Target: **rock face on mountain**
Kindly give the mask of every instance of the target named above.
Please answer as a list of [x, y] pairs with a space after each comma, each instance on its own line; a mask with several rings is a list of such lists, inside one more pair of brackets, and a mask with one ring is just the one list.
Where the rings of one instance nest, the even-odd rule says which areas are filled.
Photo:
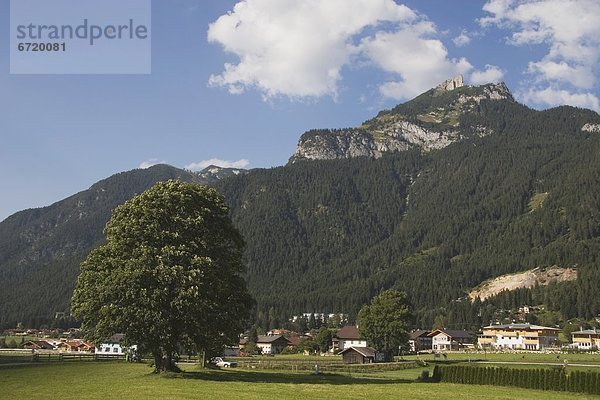
[[577, 279], [577, 270], [570, 268], [562, 268], [557, 266], [553, 266], [545, 269], [537, 268], [523, 272], [512, 274], [508, 274], [487, 280], [468, 293], [468, 297], [472, 301], [478, 298], [482, 300], [495, 296], [505, 290], [509, 291], [524, 288], [532, 288], [536, 286], [546, 286], [550, 284], [555, 284], [559, 282], [573, 281]]
[[595, 124], [587, 123], [580, 129], [585, 132], [600, 133], [600, 124]]
[[454, 142], [474, 135], [481, 136], [489, 134], [491, 130], [481, 126], [467, 127], [461, 125], [461, 118], [464, 114], [477, 112], [481, 101], [515, 101], [504, 83], [490, 84], [476, 87], [463, 85], [462, 75], [448, 80], [411, 101], [398, 106], [391, 110], [383, 111], [373, 119], [365, 122], [360, 127], [335, 130], [311, 130], [302, 135], [290, 163], [305, 160], [365, 157], [378, 158], [388, 152], [405, 151], [416, 147], [425, 152], [443, 148]]
[[447, 80], [438, 85], [436, 88], [437, 91], [449, 91], [464, 86], [463, 75], [459, 75], [455, 77]]
[[228, 168], [211, 165], [196, 173], [199, 179], [204, 183], [212, 183], [222, 179], [228, 178], [228, 177], [247, 173], [248, 171], [243, 169], [237, 168]]

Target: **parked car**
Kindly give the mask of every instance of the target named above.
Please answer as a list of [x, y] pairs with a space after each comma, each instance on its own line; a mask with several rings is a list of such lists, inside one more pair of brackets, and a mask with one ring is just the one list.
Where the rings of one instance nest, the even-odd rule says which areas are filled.
[[220, 357], [216, 357], [212, 359], [212, 363], [218, 367], [223, 368], [230, 368], [237, 367], [237, 363], [235, 362], [227, 361]]

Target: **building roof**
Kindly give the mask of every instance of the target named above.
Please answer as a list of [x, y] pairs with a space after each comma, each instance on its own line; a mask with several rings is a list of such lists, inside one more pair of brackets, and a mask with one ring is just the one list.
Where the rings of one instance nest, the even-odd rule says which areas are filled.
[[413, 340], [420, 337], [426, 336], [431, 332], [427, 330], [416, 330], [414, 331], [409, 333], [409, 339], [412, 340]]
[[45, 349], [50, 350], [56, 348], [52, 344], [46, 341], [42, 340], [34, 340], [30, 341], [24, 342], [22, 346], [29, 346], [36, 347], [40, 349]]
[[340, 352], [340, 354], [343, 354], [349, 351], [355, 351], [359, 353], [365, 357], [375, 357], [375, 350], [369, 347], [353, 347], [353, 346], [347, 348]]
[[483, 327], [483, 329], [495, 329], [518, 330], [553, 330], [558, 331], [561, 329], [555, 328], [536, 325], [532, 325], [528, 323], [515, 323], [513, 324], [500, 324]]
[[584, 330], [576, 331], [572, 332], [572, 335], [578, 335], [576, 334], [587, 335], [600, 335], [600, 330], [594, 329], [590, 329], [588, 330]]
[[300, 342], [303, 339], [299, 336], [291, 336], [293, 337], [289, 337], [288, 340], [292, 346], [297, 346]]
[[120, 344], [123, 339], [125, 335], [121, 333], [118, 333], [111, 336], [111, 337], [106, 340], [101, 342], [103, 344]]
[[352, 339], [350, 340], [362, 339], [362, 338], [359, 331], [357, 326], [344, 326], [344, 327], [338, 330], [335, 336], [340, 339]]
[[294, 335], [292, 336], [287, 337], [287, 338], [290, 343], [290, 345], [296, 346], [297, 345], [302, 341], [310, 339], [310, 337], [306, 335]]
[[428, 334], [427, 336], [433, 337], [441, 333], [453, 338], [472, 338], [473, 336], [470, 332], [463, 330], [452, 330], [440, 329], [436, 329]]
[[289, 343], [289, 340], [282, 335], [269, 336], [263, 335], [259, 335], [256, 343], [272, 343], [274, 342], [283, 340]]

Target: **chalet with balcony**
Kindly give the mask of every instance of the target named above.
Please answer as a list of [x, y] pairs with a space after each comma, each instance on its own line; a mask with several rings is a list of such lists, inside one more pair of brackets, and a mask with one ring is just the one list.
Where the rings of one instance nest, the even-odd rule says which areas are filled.
[[478, 347], [499, 350], [503, 349], [518, 350], [542, 350], [549, 347], [558, 345], [558, 335], [560, 330], [556, 328], [547, 327], [525, 323], [520, 323], [516, 324], [503, 324], [487, 326], [483, 328], [483, 332], [478, 338]]
[[361, 336], [359, 330], [357, 326], [345, 326], [337, 331], [332, 340], [332, 348], [333, 352], [342, 351], [350, 347], [367, 347], [367, 343], [366, 339]]
[[437, 329], [426, 335], [431, 338], [432, 351], [447, 351], [460, 350], [474, 346], [473, 345], [473, 335], [469, 332], [462, 330], [455, 330]]
[[571, 347], [579, 350], [590, 351], [596, 351], [600, 350], [600, 330], [596, 329], [585, 330], [581, 329], [581, 330], [572, 332], [572, 342]]
[[262, 354], [272, 355], [281, 353], [286, 347], [291, 345], [291, 343], [288, 339], [281, 335], [268, 336], [266, 335], [259, 335], [255, 345], [260, 349]]
[[415, 330], [409, 333], [409, 340], [408, 340], [410, 351], [414, 353], [421, 351], [430, 351], [432, 348], [432, 338], [428, 336], [431, 332], [427, 330]]

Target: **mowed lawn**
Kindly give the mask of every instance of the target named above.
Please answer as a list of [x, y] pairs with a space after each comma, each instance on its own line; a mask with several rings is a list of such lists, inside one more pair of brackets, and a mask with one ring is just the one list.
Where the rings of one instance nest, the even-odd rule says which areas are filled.
[[487, 400], [502, 399], [600, 399], [600, 396], [589, 396], [570, 393], [548, 392], [502, 387], [450, 384], [419, 383], [414, 380], [421, 370], [388, 371], [384, 373], [358, 376], [324, 374], [317, 376], [307, 372], [267, 371], [239, 369], [221, 370], [201, 370], [194, 366], [184, 367], [188, 371], [184, 374], [154, 375], [148, 365], [119, 362], [71, 362], [21, 366], [0, 367], [0, 398], [5, 399], [211, 399], [359, 399], [483, 399]]

